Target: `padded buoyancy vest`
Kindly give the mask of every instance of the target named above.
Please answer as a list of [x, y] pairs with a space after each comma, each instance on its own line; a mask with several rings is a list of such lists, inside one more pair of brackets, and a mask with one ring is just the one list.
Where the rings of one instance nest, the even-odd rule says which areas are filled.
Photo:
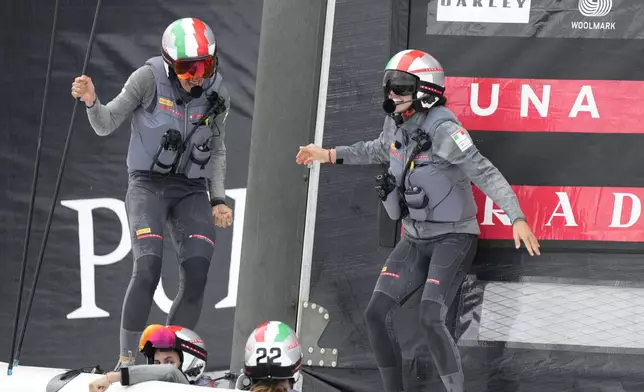
[[[190, 132], [211, 106], [207, 96], [220, 88], [222, 80], [221, 75], [217, 73], [214, 82], [207, 80], [205, 84], [206, 88], [202, 96], [180, 104], [176, 103], [181, 96], [169, 78], [162, 57], [158, 56], [150, 59], [145, 63], [153, 70], [156, 84], [156, 94], [151, 108], [138, 107], [133, 114], [131, 125], [131, 134], [127, 158], [128, 171], [149, 171], [152, 167], [155, 172], [168, 173], [177, 153], [170, 150], [162, 150], [158, 157], [158, 161], [162, 166], [153, 165], [155, 157], [165, 134], [170, 130], [176, 130], [181, 136], [182, 144]], [[176, 173], [185, 175], [189, 178], [210, 178], [214, 161], [210, 160], [210, 138], [218, 136], [206, 125], [201, 125], [193, 133], [177, 166]]]
[[[403, 172], [417, 144], [413, 138], [417, 132], [423, 131], [431, 140], [435, 139], [438, 126], [445, 121], [451, 121], [460, 124], [455, 115], [447, 108], [441, 106], [430, 109], [418, 130], [405, 129], [405, 124], [399, 128], [391, 130], [391, 138], [389, 171], [396, 179], [398, 189], [391, 193], [383, 203], [391, 218], [396, 220], [400, 218], [399, 200], [403, 200], [409, 212], [403, 221], [406, 230], [416, 237], [424, 238], [449, 232], [461, 232], [479, 234], [479, 229], [476, 220], [477, 207], [473, 196], [471, 180], [459, 167], [432, 153], [432, 149], [418, 153], [413, 160], [413, 164], [403, 180]], [[405, 194], [399, 193], [404, 180]], [[391, 128], [396, 126], [391, 120]], [[434, 230], [439, 226], [444, 226], [439, 230]]]

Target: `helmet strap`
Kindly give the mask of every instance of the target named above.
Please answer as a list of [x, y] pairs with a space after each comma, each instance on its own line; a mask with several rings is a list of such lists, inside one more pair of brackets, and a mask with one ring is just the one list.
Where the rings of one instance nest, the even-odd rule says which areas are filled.
[[439, 85], [434, 83], [424, 81], [420, 81], [418, 92], [427, 93], [425, 94], [436, 96], [441, 96], [443, 95], [445, 91], [445, 87]]
[[433, 107], [440, 101], [442, 96], [432, 95], [428, 95], [413, 103], [413, 108], [418, 112], [427, 112]]

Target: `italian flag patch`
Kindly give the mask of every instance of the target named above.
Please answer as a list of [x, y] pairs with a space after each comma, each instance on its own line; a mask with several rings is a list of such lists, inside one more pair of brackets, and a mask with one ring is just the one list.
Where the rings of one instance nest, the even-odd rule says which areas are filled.
[[458, 131], [451, 133], [451, 137], [455, 142], [461, 151], [463, 152], [465, 151], [473, 145], [472, 139], [469, 136], [463, 129], [459, 129]]

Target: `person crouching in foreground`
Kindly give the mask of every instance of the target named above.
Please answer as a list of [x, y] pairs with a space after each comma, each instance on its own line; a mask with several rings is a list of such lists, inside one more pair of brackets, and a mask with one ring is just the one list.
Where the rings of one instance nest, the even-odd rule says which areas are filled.
[[244, 374], [238, 378], [235, 389], [239, 391], [264, 392], [295, 392], [293, 389], [300, 376], [299, 370], [302, 363], [302, 354], [299, 340], [293, 330], [287, 324], [277, 321], [270, 321], [262, 324], [255, 329], [248, 338], [245, 348]]
[[120, 368], [119, 371], [109, 372], [103, 377], [90, 383], [89, 392], [101, 392], [107, 390], [112, 383], [119, 382], [124, 386], [133, 385], [149, 381], [162, 381], [181, 384], [189, 384], [214, 387], [214, 383], [203, 376], [207, 361], [207, 351], [202, 339], [193, 331], [179, 326], [164, 326], [156, 324], [147, 327], [142, 334], [139, 345], [140, 350], [147, 360], [148, 365], [135, 365]]

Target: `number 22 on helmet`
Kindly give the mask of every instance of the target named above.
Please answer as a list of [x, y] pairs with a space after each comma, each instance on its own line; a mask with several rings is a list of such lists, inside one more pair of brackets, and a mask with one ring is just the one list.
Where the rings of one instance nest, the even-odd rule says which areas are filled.
[[302, 354], [299, 340], [294, 332], [287, 324], [277, 321], [270, 321], [262, 324], [253, 331], [247, 341], [245, 348], [245, 355], [244, 374], [254, 380], [267, 379], [293, 379], [297, 381], [302, 361]]

